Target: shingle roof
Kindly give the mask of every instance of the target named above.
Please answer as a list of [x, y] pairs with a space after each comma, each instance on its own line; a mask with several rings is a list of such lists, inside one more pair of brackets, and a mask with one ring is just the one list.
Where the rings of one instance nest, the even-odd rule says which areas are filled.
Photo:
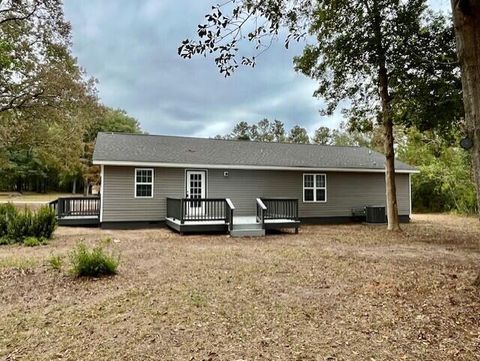
[[[136, 163], [157, 163], [179, 165], [245, 166], [260, 167], [302, 168], [329, 169], [336, 168], [358, 170], [362, 169], [375, 170], [384, 170], [385, 156], [377, 152], [361, 147], [295, 144], [287, 143], [271, 143], [251, 141], [224, 140], [172, 136], [150, 135], [139, 135], [116, 133], [99, 133], [97, 139], [93, 157], [94, 164], [119, 163], [131, 164]], [[415, 171], [415, 168], [400, 161], [396, 161], [396, 169], [402, 171]]]

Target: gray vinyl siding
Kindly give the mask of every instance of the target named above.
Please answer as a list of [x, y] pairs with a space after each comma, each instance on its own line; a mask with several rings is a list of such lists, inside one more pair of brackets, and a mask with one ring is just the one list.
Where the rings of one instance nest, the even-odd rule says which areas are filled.
[[[207, 173], [207, 198], [230, 198], [236, 207], [235, 215], [255, 215], [255, 198], [260, 197], [286, 197], [299, 199], [299, 217], [338, 217], [351, 215], [351, 208], [371, 204], [385, 204], [385, 182], [383, 173], [333, 172], [325, 172], [327, 176], [327, 203], [303, 203], [303, 172], [295, 171], [270, 171], [248, 170], [210, 169]], [[134, 167], [105, 166], [104, 171], [103, 222], [128, 221], [152, 221], [163, 220], [166, 215], [166, 197], [183, 197], [185, 192], [185, 168], [154, 168], [154, 197], [142, 199], [134, 197]], [[396, 174], [399, 215], [410, 215], [409, 174]], [[224, 176], [224, 171], [228, 171], [228, 177]]]
[[135, 198], [135, 167], [108, 166], [104, 166], [103, 205], [103, 222], [132, 221], [154, 221], [163, 220], [166, 215], [166, 198], [183, 196], [183, 184], [184, 170], [179, 168], [154, 168], [154, 191], [153, 198]]
[[[327, 203], [303, 203], [303, 172], [289, 171], [259, 171], [229, 170], [229, 177], [223, 177], [223, 170], [209, 170], [209, 197], [230, 197], [236, 208], [235, 215], [254, 215], [256, 210], [255, 197], [286, 197], [299, 199], [299, 217], [317, 217], [350, 216], [352, 207], [356, 207], [368, 204], [385, 204], [385, 181], [384, 174], [378, 173], [357, 173], [331, 172], [325, 173], [327, 177]], [[397, 191], [399, 210], [400, 215], [409, 215], [408, 174], [397, 175]]]

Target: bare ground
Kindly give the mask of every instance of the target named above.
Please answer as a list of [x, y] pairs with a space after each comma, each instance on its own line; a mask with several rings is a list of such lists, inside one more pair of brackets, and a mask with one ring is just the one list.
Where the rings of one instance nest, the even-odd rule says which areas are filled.
[[[50, 245], [34, 248], [0, 246], [0, 359], [15, 360], [363, 360], [480, 360], [480, 290], [470, 286], [480, 268], [480, 224], [478, 219], [443, 215], [416, 215], [412, 223], [404, 226], [403, 234], [389, 234], [384, 228], [361, 225], [337, 226], [302, 226], [299, 235], [271, 235], [265, 238], [235, 239], [222, 235], [181, 237], [168, 230], [114, 231], [80, 228], [60, 228]], [[108, 247], [121, 254], [121, 264], [118, 275], [110, 278], [77, 280], [68, 275], [68, 263], [60, 273], [49, 269], [45, 261], [53, 254], [66, 256], [80, 238], [93, 245], [106, 236], [119, 241]]]

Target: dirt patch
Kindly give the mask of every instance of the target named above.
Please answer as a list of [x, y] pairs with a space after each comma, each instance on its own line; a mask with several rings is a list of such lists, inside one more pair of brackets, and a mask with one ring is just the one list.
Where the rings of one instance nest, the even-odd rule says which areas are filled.
[[[166, 229], [153, 230], [111, 231], [83, 228], [60, 228], [49, 246], [32, 248], [9, 246], [0, 248], [0, 359], [19, 360], [217, 360], [480, 360], [480, 292], [470, 285], [480, 268], [480, 225], [477, 219], [442, 215], [420, 215], [399, 234], [392, 234], [381, 228], [362, 225], [334, 226], [302, 226], [299, 235], [272, 235], [265, 238], [236, 239], [223, 235], [182, 237]], [[67, 256], [79, 238], [92, 245], [108, 237], [112, 239], [110, 247], [121, 253], [121, 264], [118, 276], [94, 280], [74, 280], [65, 271], [57, 272], [48, 268], [47, 259], [53, 254]]]

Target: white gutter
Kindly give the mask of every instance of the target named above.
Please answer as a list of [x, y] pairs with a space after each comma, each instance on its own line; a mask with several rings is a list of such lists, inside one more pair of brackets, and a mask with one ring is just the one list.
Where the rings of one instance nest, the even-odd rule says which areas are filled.
[[[187, 168], [228, 169], [251, 170], [274, 170], [297, 171], [320, 171], [343, 172], [356, 172], [363, 173], [367, 172], [378, 173], [385, 173], [385, 169], [357, 168], [326, 168], [304, 167], [271, 166], [243, 165], [221, 164], [200, 164], [178, 163], [147, 162], [125, 161], [116, 161], [94, 160], [92, 164], [106, 166], [104, 165], [117, 166], [154, 167]], [[421, 171], [415, 170], [397, 170], [394, 172], [407, 174], [414, 173], [418, 173]]]

